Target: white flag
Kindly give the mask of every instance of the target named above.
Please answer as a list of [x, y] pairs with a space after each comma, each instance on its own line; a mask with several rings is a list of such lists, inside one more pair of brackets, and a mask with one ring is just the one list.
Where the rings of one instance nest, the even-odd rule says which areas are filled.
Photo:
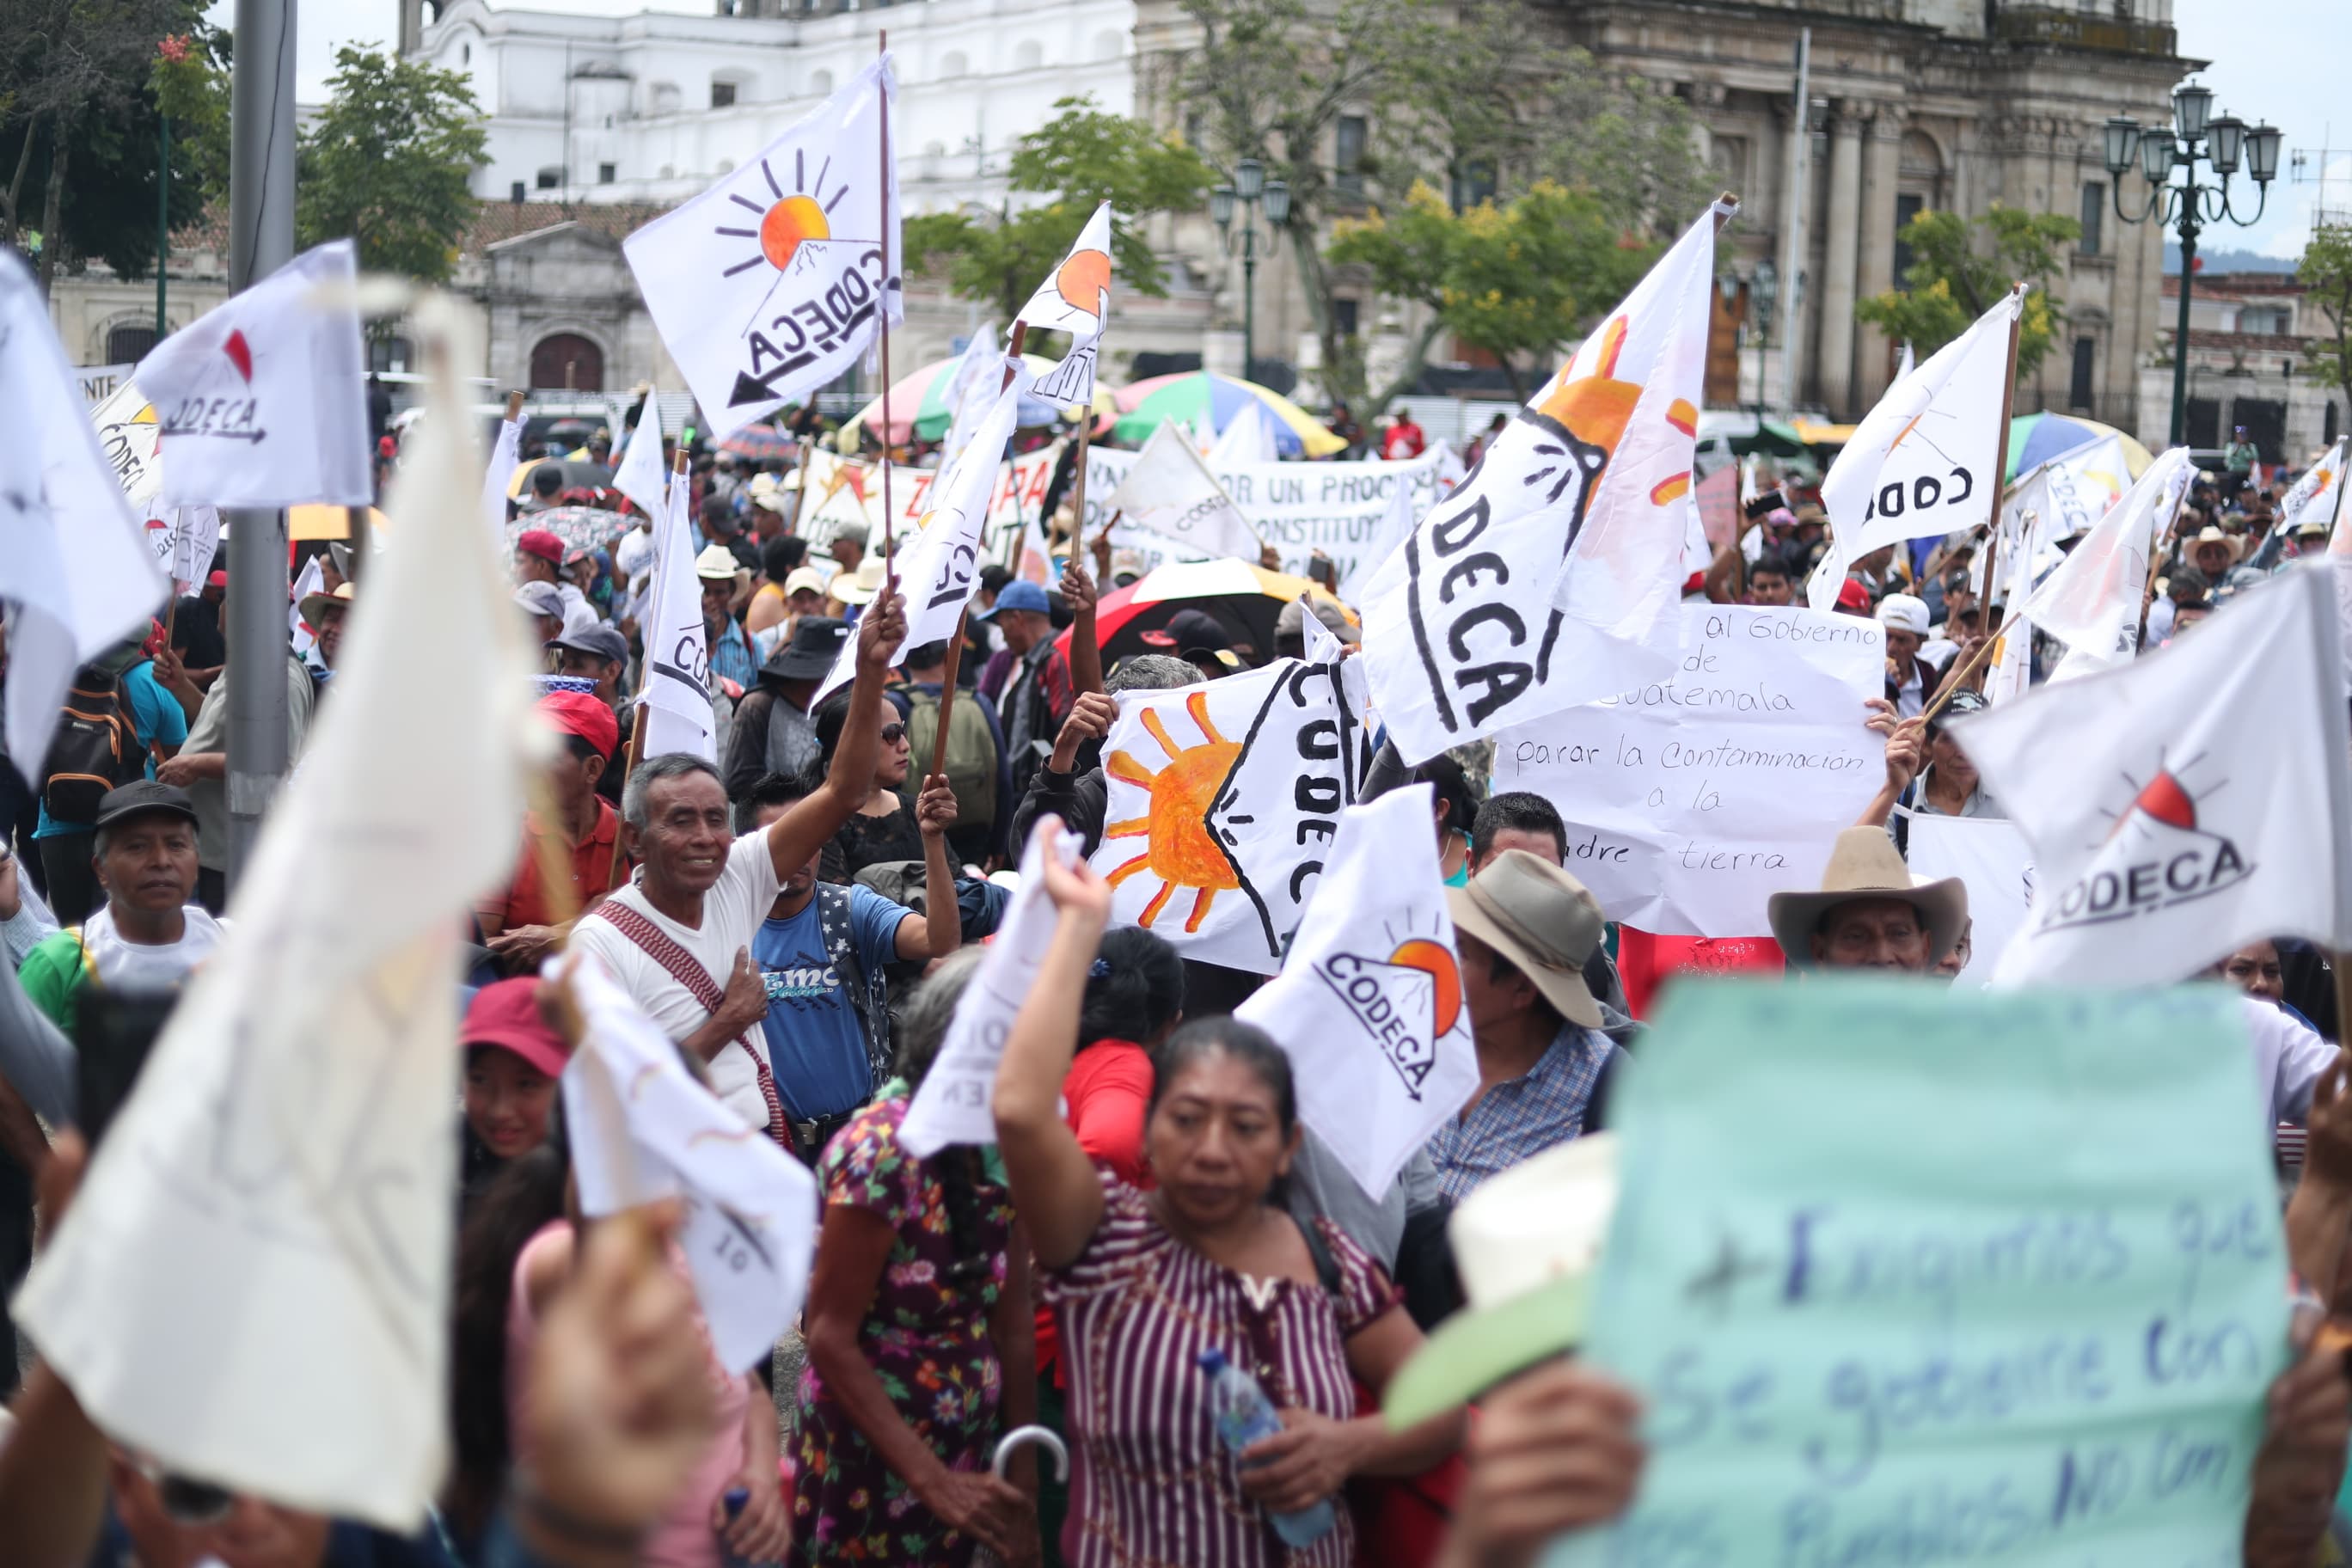
[[159, 424], [153, 404], [128, 379], [115, 392], [90, 410], [89, 416], [106, 461], [127, 498], [137, 507], [150, 504], [160, 489], [163, 473], [159, 458]]
[[762, 1131], [751, 1130], [682, 1065], [676, 1047], [593, 958], [576, 952], [554, 962], [567, 968], [586, 1031], [562, 1079], [562, 1094], [582, 1212], [593, 1219], [674, 1196], [683, 1197], [687, 1216], [679, 1236], [714, 1351], [722, 1365], [739, 1374], [768, 1357], [802, 1307], [814, 1254], [821, 1197], [813, 1174]]
[[1219, 471], [1246, 465], [1276, 463], [1281, 459], [1273, 413], [1254, 396], [1245, 401], [1219, 436], [1206, 457], [1209, 467]]
[[2188, 447], [2175, 447], [2158, 457], [2121, 501], [2108, 510], [2064, 560], [2023, 603], [2021, 614], [2045, 632], [2094, 659], [2126, 658], [2137, 649], [2141, 609], [2147, 584], [2150, 552], [2158, 537], [2168, 527], [2196, 468]]
[[993, 404], [993, 395], [1002, 383], [1002, 373], [1008, 362], [992, 321], [984, 322], [971, 334], [946, 384], [945, 400], [953, 412], [950, 429], [940, 453], [940, 467], [951, 466], [970, 444], [976, 427]]
[[[1712, 300], [1716, 227], [1733, 209], [1719, 203], [1705, 213], [1486, 449], [1473, 474], [1424, 517], [1400, 551], [1376, 571], [1362, 601], [1370, 635], [1363, 651], [1375, 702], [1404, 757], [1412, 762], [1570, 703], [1594, 699], [1672, 669], [1685, 526]], [[1565, 630], [1573, 646], [1555, 660]]]
[[2003, 478], [1998, 472], [2011, 329], [2021, 309], [2022, 293], [2013, 289], [1963, 332], [1889, 390], [1856, 429], [1822, 481], [1820, 493], [1832, 527], [1830, 549], [1808, 586], [1809, 603], [1816, 611], [1833, 611], [1838, 588], [1852, 563], [1884, 546], [1975, 526], [1993, 520]]
[[2334, 532], [2341, 522], [2341, 488], [2347, 464], [2347, 447], [2352, 437], [2338, 438], [2305, 473], [2281, 500], [2273, 531], [2290, 537], [2307, 516], [2326, 519]]
[[1230, 556], [1255, 563], [1263, 547], [1258, 535], [1216, 480], [1180, 426], [1171, 421], [1155, 429], [1105, 505], [1111, 511], [1124, 513], [1121, 529], [1114, 532], [1114, 543], [1126, 530], [1148, 533], [1213, 558]]
[[662, 436], [656, 400], [649, 390], [645, 410], [635, 430], [630, 436], [621, 461], [614, 472], [614, 486], [649, 518], [660, 518], [667, 502], [668, 481], [662, 452]]
[[904, 319], [899, 198], [895, 169], [882, 166], [880, 146], [886, 115], [895, 118], [896, 82], [886, 53], [756, 156], [693, 199], [627, 237], [623, 250], [665, 345], [694, 392], [715, 439], [723, 437], [787, 402], [799, 400], [847, 372], [881, 331]]
[[2046, 567], [2061, 558], [2056, 542], [2088, 531], [2129, 489], [2132, 484], [2121, 436], [2103, 437], [2044, 462], [2010, 488], [2004, 517], [2020, 517], [2030, 510], [2042, 520], [2048, 542], [2040, 563]]
[[1351, 803], [1369, 761], [1368, 736], [1334, 689], [1341, 671], [1285, 658], [1265, 668], [1203, 686], [1120, 694], [1118, 720], [1103, 743], [1106, 827], [1091, 861], [1114, 888], [1113, 921], [1152, 929], [1189, 958], [1271, 975], [1282, 968], [1284, 950], [1324, 863], [1342, 807]]
[[1899, 382], [1912, 374], [1916, 367], [1916, 359], [1913, 344], [1907, 339], [1901, 344], [1894, 378], [1895, 382]]
[[1338, 596], [1350, 605], [1360, 605], [1374, 577], [1412, 533], [1418, 520], [1412, 487], [1402, 475], [1395, 479], [1388, 508], [1371, 542], [1358, 557], [1355, 569], [1339, 586]]
[[1908, 820], [1906, 860], [1913, 878], [1927, 882], [1957, 876], [1967, 889], [1970, 957], [1953, 980], [1957, 990], [1972, 991], [1987, 989], [2002, 956], [2029, 919], [2035, 876], [2032, 850], [2014, 822], [2000, 818], [1915, 814]]
[[0, 597], [8, 600], [5, 724], [6, 752], [28, 780], [40, 777], [56, 721], [75, 669], [146, 623], [169, 595], [170, 585], [144, 539], [144, 531], [100, 450], [37, 284], [19, 257], [0, 254], [0, 403], [11, 410], [15, 431], [0, 455]]
[[159, 567], [172, 578], [174, 593], [184, 594], [208, 575], [218, 545], [220, 523], [217, 509], [201, 506], [164, 506], [144, 521], [145, 531]]
[[508, 518], [508, 487], [520, 462], [520, 447], [524, 420], [501, 420], [485, 471], [482, 490], [482, 510], [495, 538], [503, 542], [503, 530]]
[[2032, 847], [2038, 873], [2031, 920], [1996, 971], [1997, 984], [2164, 984], [2187, 977], [2252, 939], [2292, 935], [2338, 952], [2352, 945], [2352, 783], [2335, 586], [2328, 574], [2294, 570], [2243, 595], [2244, 605], [2190, 637], [2125, 667], [2045, 687], [2028, 700], [1955, 721], [1954, 731]]
[[899, 1131], [899, 1143], [913, 1156], [925, 1159], [950, 1145], [992, 1145], [997, 1141], [992, 1105], [992, 1088], [1010, 1028], [1033, 987], [1057, 923], [1057, 911], [1044, 888], [1045, 856], [1054, 854], [1066, 868], [1076, 863], [1083, 840], [1066, 830], [1051, 838], [1041, 826], [1033, 831], [1022, 857], [1019, 883], [993, 935], [962, 992], [933, 1065], [915, 1092]]
[[1318, 885], [1280, 973], [1235, 1009], [1234, 1016], [1265, 1028], [1291, 1058], [1302, 1116], [1376, 1204], [1386, 1194], [1405, 1162], [1477, 1091], [1480, 1078], [1435, 842], [1429, 830], [1432, 787], [1415, 784], [1343, 812]]
[[[961, 458], [937, 479], [929, 493], [932, 503], [910, 542], [903, 534], [892, 569], [906, 597], [908, 631], [899, 652], [952, 637], [977, 585], [984, 526], [998, 479], [999, 458], [1014, 428], [1028, 374], [1024, 369], [1001, 393]], [[828, 693], [851, 682], [857, 666], [857, 638], [845, 640], [834, 664], [811, 703], [812, 710]]]
[[163, 500], [173, 502], [270, 508], [311, 503], [367, 507], [374, 501], [364, 390], [365, 365], [356, 298], [356, 248], [343, 238], [312, 248], [161, 342], [140, 364], [134, 378], [154, 404], [160, 425]]
[[646, 726], [642, 755], [647, 758], [673, 752], [686, 752], [717, 763], [707, 629], [702, 608], [700, 581], [696, 572], [694, 537], [688, 519], [689, 485], [686, 476], [672, 475], [668, 496], [658, 516], [653, 583], [645, 627], [645, 688], [639, 697], [639, 722]]
[[322, 556], [315, 555], [309, 560], [291, 585], [289, 616], [290, 647], [296, 656], [307, 658], [315, 648], [317, 640], [316, 631], [301, 616], [301, 604], [306, 597], [324, 592]]
[[[478, 513], [480, 459], [456, 373], [444, 369], [394, 492], [389, 533], [338, 666], [337, 700], [321, 712], [299, 771], [275, 805], [231, 908], [233, 929], [184, 993], [69, 1212], [27, 1281], [15, 1309], [91, 1417], [110, 1436], [171, 1468], [286, 1505], [408, 1532], [420, 1525], [444, 1476], [459, 1059], [459, 926], [475, 900], [509, 875], [530, 763], [531, 668], [504, 575]], [[451, 335], [465, 318], [439, 295], [415, 312], [419, 331]], [[415, 787], [414, 761], [430, 755], [434, 787]], [[457, 346], [428, 364], [474, 363]]]
[[1063, 361], [1037, 380], [1036, 395], [1055, 404], [1089, 404], [1093, 396], [1096, 365], [1110, 300], [1112, 213], [1110, 202], [1104, 201], [1089, 219], [1064, 260], [1015, 315], [1033, 331], [1057, 331], [1072, 335], [1071, 347]]

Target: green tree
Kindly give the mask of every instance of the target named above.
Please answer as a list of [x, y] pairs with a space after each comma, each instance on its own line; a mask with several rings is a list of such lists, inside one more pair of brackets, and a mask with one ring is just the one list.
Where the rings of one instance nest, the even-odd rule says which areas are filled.
[[2315, 370], [2332, 379], [2352, 398], [2352, 226], [2326, 225], [2315, 228], [2297, 268], [2297, 279], [2310, 289], [2310, 298], [2332, 326], [2332, 341], [2315, 339], [2308, 343], [2307, 355]]
[[356, 239], [361, 267], [436, 283], [447, 280], [476, 205], [467, 183], [473, 171], [488, 160], [480, 110], [462, 74], [348, 47], [339, 49], [330, 100], [299, 144], [295, 224], [299, 244], [308, 247], [346, 236]]
[[1101, 111], [1087, 97], [1059, 100], [1055, 119], [1018, 141], [1008, 171], [1009, 189], [1017, 195], [1051, 195], [1054, 201], [1019, 205], [1013, 195], [993, 214], [954, 212], [916, 216], [904, 225], [908, 270], [937, 263], [946, 266], [950, 286], [958, 295], [988, 304], [1008, 321], [1063, 258], [1102, 201], [1113, 203], [1112, 252], [1118, 287], [1154, 298], [1166, 294], [1166, 272], [1136, 226], [1148, 216], [1197, 206], [1211, 180], [1211, 169], [1191, 150], [1160, 137], [1139, 121]]
[[1997, 204], [1972, 221], [1946, 211], [1921, 211], [1904, 232], [1914, 258], [1905, 276], [1906, 287], [1861, 301], [1854, 310], [1858, 321], [1878, 327], [1891, 341], [1910, 342], [1921, 361], [1961, 334], [2019, 280], [2033, 282], [2021, 313], [2017, 365], [2020, 379], [2029, 378], [2051, 348], [2062, 312], [2050, 303], [2046, 284], [2060, 268], [2060, 249], [2080, 238], [2082, 226], [2074, 218], [2050, 214], [2032, 214]]
[[1523, 195], [1504, 205], [1489, 201], [1458, 214], [1427, 183], [1416, 184], [1393, 217], [1376, 210], [1367, 220], [1339, 219], [1326, 258], [1336, 264], [1365, 267], [1382, 296], [1421, 303], [1439, 327], [1497, 359], [1517, 401], [1528, 397], [1566, 346], [1587, 331], [1591, 320], [1633, 287], [1661, 248], [1634, 239], [1607, 216], [1601, 197], [1540, 180]]
[[160, 110], [171, 120], [174, 165], [180, 178], [192, 179], [200, 206], [229, 200], [231, 77], [233, 40], [229, 32], [201, 23], [188, 33], [167, 37], [159, 45], [152, 70], [152, 91]]

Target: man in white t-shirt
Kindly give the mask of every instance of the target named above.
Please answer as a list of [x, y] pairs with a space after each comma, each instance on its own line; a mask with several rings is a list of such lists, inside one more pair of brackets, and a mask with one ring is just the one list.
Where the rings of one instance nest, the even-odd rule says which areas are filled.
[[596, 957], [668, 1036], [708, 1064], [712, 1089], [746, 1122], [791, 1147], [761, 1028], [769, 1005], [764, 979], [751, 956], [751, 945], [786, 878], [803, 868], [869, 795], [877, 761], [884, 682], [906, 628], [904, 599], [895, 595], [872, 604], [857, 626], [857, 664], [841, 741], [823, 785], [761, 829], [733, 837], [727, 795], [718, 770], [697, 756], [675, 753], [646, 759], [625, 785], [621, 831], [623, 847], [640, 863], [639, 880], [607, 896], [575, 926], [571, 944]]

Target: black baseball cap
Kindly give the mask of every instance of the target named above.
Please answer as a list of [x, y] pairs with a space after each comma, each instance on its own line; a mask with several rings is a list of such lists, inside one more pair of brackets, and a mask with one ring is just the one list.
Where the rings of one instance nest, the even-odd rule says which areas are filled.
[[625, 665], [629, 657], [628, 644], [622, 633], [609, 626], [599, 624], [559, 636], [546, 643], [546, 647], [576, 651]]
[[117, 787], [101, 797], [93, 826], [100, 829], [131, 816], [160, 812], [181, 816], [194, 826], [199, 821], [189, 795], [182, 789], [152, 780], [141, 780]]

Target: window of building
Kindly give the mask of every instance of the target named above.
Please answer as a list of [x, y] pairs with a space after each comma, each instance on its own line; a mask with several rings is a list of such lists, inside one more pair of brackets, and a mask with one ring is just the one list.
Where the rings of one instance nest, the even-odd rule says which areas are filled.
[[526, 183], [522, 181], [510, 182], [509, 200], [516, 203], [521, 203], [527, 198], [528, 189]]
[[2211, 447], [2218, 446], [2221, 429], [2220, 404], [2217, 399], [2207, 397], [2190, 397], [2185, 403], [2185, 443], [2193, 447]]
[[558, 166], [550, 166], [538, 169], [535, 182], [537, 189], [545, 190], [557, 188], [561, 182], [562, 170]]
[[392, 335], [386, 337], [371, 339], [368, 343], [369, 365], [372, 372], [389, 374], [406, 374], [415, 361], [412, 342], [404, 336]]
[[1496, 180], [1494, 163], [1490, 160], [1478, 159], [1456, 163], [1450, 176], [1451, 204], [1456, 212], [1466, 211], [1493, 199], [1496, 193]]
[[539, 341], [530, 353], [530, 386], [534, 388], [562, 388], [580, 391], [602, 391], [604, 363], [602, 348], [584, 337], [570, 333], [556, 333]]
[[2104, 217], [2107, 203], [2107, 187], [2103, 182], [2085, 182], [2082, 188], [2080, 219], [2082, 232], [2078, 244], [2078, 254], [2088, 257], [2099, 256], [2102, 252]]
[[154, 347], [158, 338], [152, 326], [123, 325], [110, 329], [106, 337], [106, 363], [113, 364], [131, 363], [143, 359]]
[[737, 100], [737, 84], [731, 81], [713, 80], [710, 85], [709, 100], [711, 109], [718, 109], [734, 106]]
[[2093, 393], [2095, 351], [2095, 339], [2089, 337], [2078, 337], [2074, 342], [2069, 398], [2070, 408], [2086, 413], [2093, 411]]
[[461, 44], [461, 65], [470, 65], [471, 53], [470, 43]]
[[1907, 240], [1908, 226], [1914, 217], [1926, 209], [1926, 197], [1914, 194], [1898, 194], [1895, 198], [1895, 275], [1899, 286], [1907, 287], [1907, 276], [1914, 260], [1913, 253]]
[[2324, 442], [2331, 446], [2340, 437], [2339, 407], [2332, 396], [2326, 405], [2324, 412]]
[[605, 185], [615, 182], [617, 170], [614, 163], [605, 162], [598, 164], [598, 183]]
[[1368, 120], [1361, 114], [1343, 114], [1337, 119], [1334, 164], [1337, 189], [1344, 197], [1361, 198], [1364, 188], [1362, 167], [1367, 149]]
[[1041, 42], [1032, 39], [1021, 42], [1015, 48], [1013, 66], [1016, 70], [1030, 70], [1040, 68], [1044, 62], [1044, 49]]
[[2245, 306], [2239, 310], [2237, 330], [2242, 333], [2259, 335], [2280, 335], [2289, 331], [2289, 311], [2285, 307], [2267, 306]]
[[943, 79], [961, 78], [970, 73], [970, 65], [968, 56], [961, 51], [950, 51], [941, 58], [938, 77]]
[[1333, 309], [1333, 323], [1338, 335], [1342, 338], [1352, 338], [1359, 334], [1360, 305], [1358, 300], [1350, 299], [1337, 299], [1332, 301]]
[[809, 91], [815, 96], [830, 95], [834, 88], [834, 76], [830, 70], [819, 69], [812, 73], [809, 83]]

